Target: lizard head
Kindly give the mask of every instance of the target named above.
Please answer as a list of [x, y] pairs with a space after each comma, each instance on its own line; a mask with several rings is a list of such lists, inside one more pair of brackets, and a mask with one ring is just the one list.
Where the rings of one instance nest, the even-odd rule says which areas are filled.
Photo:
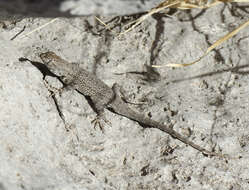
[[49, 52], [42, 53], [41, 52], [40, 57], [43, 62], [45, 66], [46, 65], [51, 72], [60, 77], [61, 76], [73, 75], [76, 73], [77, 73], [78, 64], [72, 63], [70, 63], [60, 57], [53, 52], [49, 51]]

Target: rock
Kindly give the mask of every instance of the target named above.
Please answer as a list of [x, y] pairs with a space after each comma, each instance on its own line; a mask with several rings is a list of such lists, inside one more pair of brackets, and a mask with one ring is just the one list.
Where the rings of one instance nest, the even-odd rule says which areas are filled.
[[28, 16], [51, 17], [65, 16], [70, 17], [70, 16], [91, 15], [126, 15], [133, 14], [146, 11], [156, 6], [162, 0], [104, 0], [106, 1], [100, 0], [77, 0], [79, 1], [71, 0], [14, 0], [8, 1], [4, 0], [0, 0], [0, 9], [5, 10], [11, 14], [19, 14]]

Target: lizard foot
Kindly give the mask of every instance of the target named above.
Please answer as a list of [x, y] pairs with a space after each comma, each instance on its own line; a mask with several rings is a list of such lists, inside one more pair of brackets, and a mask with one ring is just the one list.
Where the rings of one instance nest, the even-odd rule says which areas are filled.
[[103, 133], [104, 131], [104, 126], [102, 120], [110, 126], [111, 126], [111, 122], [107, 120], [104, 116], [105, 115], [97, 115], [97, 117], [93, 120], [90, 122], [94, 124], [94, 129], [96, 129], [97, 124]]

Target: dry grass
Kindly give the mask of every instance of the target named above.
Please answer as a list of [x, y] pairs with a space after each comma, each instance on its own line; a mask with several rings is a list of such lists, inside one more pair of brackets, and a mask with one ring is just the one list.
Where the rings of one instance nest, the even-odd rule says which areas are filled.
[[[240, 2], [249, 2], [249, 0], [213, 0], [211, 3], [206, 0], [166, 0], [161, 3], [156, 7], [152, 9], [146, 14], [141, 17], [137, 20], [131, 23], [128, 24], [133, 24], [131, 27], [119, 35], [122, 35], [128, 32], [133, 29], [138, 25], [141, 23], [150, 16], [163, 10], [167, 8], [187, 9], [191, 9], [195, 8], [204, 9], [215, 6], [221, 3]], [[183, 67], [191, 65], [197, 63], [203, 58], [211, 51], [228, 39], [235, 35], [241, 30], [248, 26], [249, 24], [249, 19], [248, 21], [244, 23], [234, 30], [215, 42], [215, 43], [211, 45], [201, 57], [194, 61], [190, 63], [184, 63], [178, 64], [174, 63], [163, 65], [153, 65], [153, 67]]]

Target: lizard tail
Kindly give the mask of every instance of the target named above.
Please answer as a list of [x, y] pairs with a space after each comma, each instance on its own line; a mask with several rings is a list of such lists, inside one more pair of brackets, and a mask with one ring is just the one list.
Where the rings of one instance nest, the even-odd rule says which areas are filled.
[[212, 152], [200, 146], [189, 140], [185, 137], [171, 128], [167, 126], [149, 118], [141, 114], [136, 112], [131, 109], [130, 108], [128, 112], [126, 109], [123, 114], [122, 110], [114, 110], [114, 112], [118, 113], [118, 114], [138, 122], [146, 127], [152, 128], [156, 128], [164, 132], [165, 132], [174, 138], [175, 138], [187, 145], [188, 145], [201, 152], [205, 155], [212, 156], [224, 157], [224, 155], [214, 152]]

